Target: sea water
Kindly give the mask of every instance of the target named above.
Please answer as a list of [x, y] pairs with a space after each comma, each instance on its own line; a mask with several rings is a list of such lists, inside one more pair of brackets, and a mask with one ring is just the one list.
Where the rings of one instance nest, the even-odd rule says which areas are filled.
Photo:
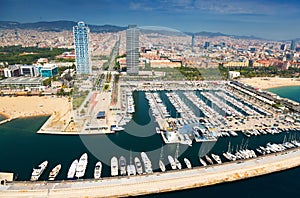
[[[57, 179], [65, 179], [70, 165], [74, 159], [78, 159], [84, 152], [88, 153], [88, 165], [84, 178], [93, 178], [93, 172], [95, 164], [98, 160], [102, 161], [103, 165], [102, 177], [106, 177], [110, 176], [110, 161], [111, 157], [115, 156], [119, 158], [122, 154], [126, 159], [129, 165], [131, 156], [132, 160], [137, 155], [140, 159], [140, 152], [145, 151], [152, 162], [153, 168], [158, 170], [158, 160], [162, 157], [165, 164], [168, 164], [167, 156], [176, 154], [177, 148], [176, 144], [165, 145], [160, 136], [156, 134], [155, 129], [157, 124], [151, 114], [144, 92], [134, 92], [136, 111], [131, 122], [125, 127], [125, 131], [107, 135], [88, 135], [84, 136], [72, 135], [50, 135], [36, 134], [36, 132], [49, 117], [42, 117], [22, 119], [17, 119], [7, 123], [0, 125], [0, 171], [9, 172], [14, 172], [17, 180], [29, 180], [33, 168], [45, 160], [49, 161], [48, 167], [40, 179], [45, 181], [48, 177], [49, 173], [54, 166], [60, 163], [62, 167]], [[151, 195], [148, 197], [181, 197], [186, 195], [196, 197], [220, 197], [224, 196], [233, 197], [279, 197], [288, 196], [299, 197], [298, 182], [300, 177], [300, 168], [295, 168], [290, 170], [245, 180], [205, 187], [181, 191]], [[269, 142], [281, 143], [287, 135], [291, 134], [282, 133], [277, 135], [264, 135], [255, 137], [247, 138], [241, 133], [238, 137], [224, 138], [219, 138], [217, 143], [209, 143], [203, 144], [194, 142], [192, 147], [180, 145], [178, 151], [180, 160], [184, 167], [183, 157], [189, 158], [193, 166], [200, 166], [198, 156], [202, 156], [208, 153], [215, 153], [221, 155], [222, 152], [227, 151], [229, 142], [233, 148], [248, 145], [248, 148], [253, 149], [260, 145], [264, 145]], [[300, 102], [300, 87], [291, 87], [287, 88], [280, 88], [269, 90], [283, 97], [290, 98]], [[174, 111], [170, 103], [166, 102], [168, 110]], [[164, 98], [164, 92], [159, 94]], [[170, 169], [169, 164], [166, 169]]]

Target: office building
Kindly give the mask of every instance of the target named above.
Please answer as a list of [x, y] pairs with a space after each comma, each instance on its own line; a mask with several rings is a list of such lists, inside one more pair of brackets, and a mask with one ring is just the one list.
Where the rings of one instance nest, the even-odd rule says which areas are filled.
[[20, 74], [20, 69], [19, 65], [10, 65], [6, 68], [4, 68], [3, 73], [4, 71], [4, 76], [8, 78], [11, 77], [18, 77]]
[[192, 51], [194, 51], [195, 39], [195, 35], [193, 33], [192, 37], [192, 41], [191, 45]]
[[39, 65], [38, 70], [42, 78], [43, 77], [52, 77], [57, 75], [58, 73], [58, 67], [56, 65], [52, 64], [46, 64], [42, 66], [40, 66]]
[[32, 65], [20, 65], [20, 73], [22, 76], [33, 77], [37, 77], [39, 74], [37, 67], [38, 66]]
[[291, 43], [290, 50], [295, 50], [296, 41], [294, 40], [292, 40]]
[[281, 44], [280, 49], [284, 51], [285, 49], [286, 51], [286, 45], [285, 44]]
[[139, 59], [139, 31], [136, 25], [129, 25], [127, 30], [126, 31], [126, 60], [127, 74], [132, 75], [138, 75], [139, 67], [138, 69]]
[[210, 42], [205, 42], [204, 47], [206, 49], [210, 46]]
[[73, 31], [75, 50], [76, 62], [76, 66], [77, 74], [91, 74], [91, 63], [90, 59], [89, 42], [89, 34], [90, 30], [89, 30], [88, 26], [86, 26], [84, 22], [78, 22], [78, 25], [73, 27]]

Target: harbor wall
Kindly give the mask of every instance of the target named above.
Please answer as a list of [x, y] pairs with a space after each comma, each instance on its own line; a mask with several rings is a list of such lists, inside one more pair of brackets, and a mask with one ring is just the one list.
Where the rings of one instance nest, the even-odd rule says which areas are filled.
[[72, 197], [80, 197], [84, 196], [89, 197], [120, 197], [137, 195], [141, 195], [166, 192], [206, 186], [221, 183], [235, 181], [280, 171], [300, 166], [300, 149], [298, 148], [287, 151], [273, 154], [248, 160], [234, 162], [221, 164], [208, 167], [196, 167], [192, 169], [187, 169], [175, 171], [168, 171], [164, 173], [159, 173], [157, 172], [150, 175], [135, 176], [131, 177], [109, 178], [101, 180], [92, 180], [53, 182], [17, 182], [0, 187], [0, 197]]

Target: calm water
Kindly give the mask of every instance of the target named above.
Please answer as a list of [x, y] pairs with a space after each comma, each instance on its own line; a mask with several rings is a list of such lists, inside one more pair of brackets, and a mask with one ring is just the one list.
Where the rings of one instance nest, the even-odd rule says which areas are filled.
[[[45, 160], [49, 161], [48, 168], [40, 179], [47, 179], [50, 169], [60, 162], [62, 165], [62, 169], [57, 179], [66, 179], [66, 174], [71, 163], [74, 159], [79, 158], [82, 153], [87, 152], [89, 156], [89, 162], [86, 173], [85, 178], [92, 178], [95, 163], [99, 160], [103, 162], [103, 176], [110, 176], [110, 171], [109, 164], [112, 156], [121, 157], [119, 156], [124, 155], [129, 163], [131, 157], [139, 156], [140, 151], [146, 151], [153, 164], [154, 168], [158, 168], [158, 161], [162, 153], [163, 160], [167, 164], [167, 155], [175, 156], [176, 150], [176, 145], [164, 145], [160, 136], [155, 133], [156, 122], [153, 119], [143, 92], [135, 92], [134, 95], [136, 107], [136, 111], [131, 122], [125, 128], [125, 132], [108, 135], [76, 136], [39, 135], [35, 133], [48, 117], [22, 119], [13, 121], [0, 126], [0, 170], [14, 172], [18, 176], [17, 180], [29, 180], [32, 168]], [[300, 168], [296, 168], [291, 170], [246, 180], [207, 187], [148, 196], [145, 197], [181, 197], [187, 195], [193, 196], [214, 197], [224, 196], [237, 197], [280, 197], [287, 196], [300, 197], [300, 191], [298, 188], [298, 178], [300, 178]], [[248, 139], [241, 135], [236, 138], [220, 138], [216, 144], [209, 143], [205, 144], [194, 143], [192, 147], [179, 145], [179, 160], [182, 162], [184, 157], [188, 157], [194, 166], [199, 166], [198, 156], [204, 155], [208, 152], [216, 153], [220, 153], [227, 150], [229, 141], [234, 148], [243, 145], [248, 144], [248, 148], [254, 148], [258, 145], [263, 145], [269, 142], [282, 142], [284, 138], [285, 134], [281, 134], [274, 136], [269, 135], [256, 137]], [[272, 91], [284, 97], [300, 101], [300, 88], [295, 92], [296, 87], [291, 87], [291, 91], [287, 92], [290, 88], [280, 88]], [[176, 117], [174, 108], [166, 101], [165, 103], [171, 112], [172, 116]], [[165, 94], [160, 93], [163, 99]]]

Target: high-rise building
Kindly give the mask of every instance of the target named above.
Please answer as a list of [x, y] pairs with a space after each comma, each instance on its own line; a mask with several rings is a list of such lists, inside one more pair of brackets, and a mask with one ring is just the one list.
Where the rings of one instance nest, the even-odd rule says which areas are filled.
[[210, 42], [205, 42], [204, 47], [206, 49], [210, 46]]
[[297, 41], [293, 40], [291, 42], [290, 50], [295, 50], [295, 46], [296, 42]]
[[76, 66], [77, 74], [91, 74], [91, 63], [90, 59], [89, 42], [89, 34], [90, 30], [89, 30], [88, 26], [86, 26], [84, 22], [78, 22], [77, 26], [74, 26], [73, 29], [74, 40], [76, 59]]
[[194, 51], [195, 39], [195, 35], [193, 33], [192, 38], [191, 46], [193, 52]]
[[139, 70], [139, 66], [138, 68], [139, 62], [139, 31], [136, 25], [129, 25], [127, 30], [126, 31], [126, 60], [127, 74], [132, 75], [137, 75]]
[[280, 49], [284, 51], [285, 49], [286, 51], [286, 45], [285, 44], [281, 44]]

